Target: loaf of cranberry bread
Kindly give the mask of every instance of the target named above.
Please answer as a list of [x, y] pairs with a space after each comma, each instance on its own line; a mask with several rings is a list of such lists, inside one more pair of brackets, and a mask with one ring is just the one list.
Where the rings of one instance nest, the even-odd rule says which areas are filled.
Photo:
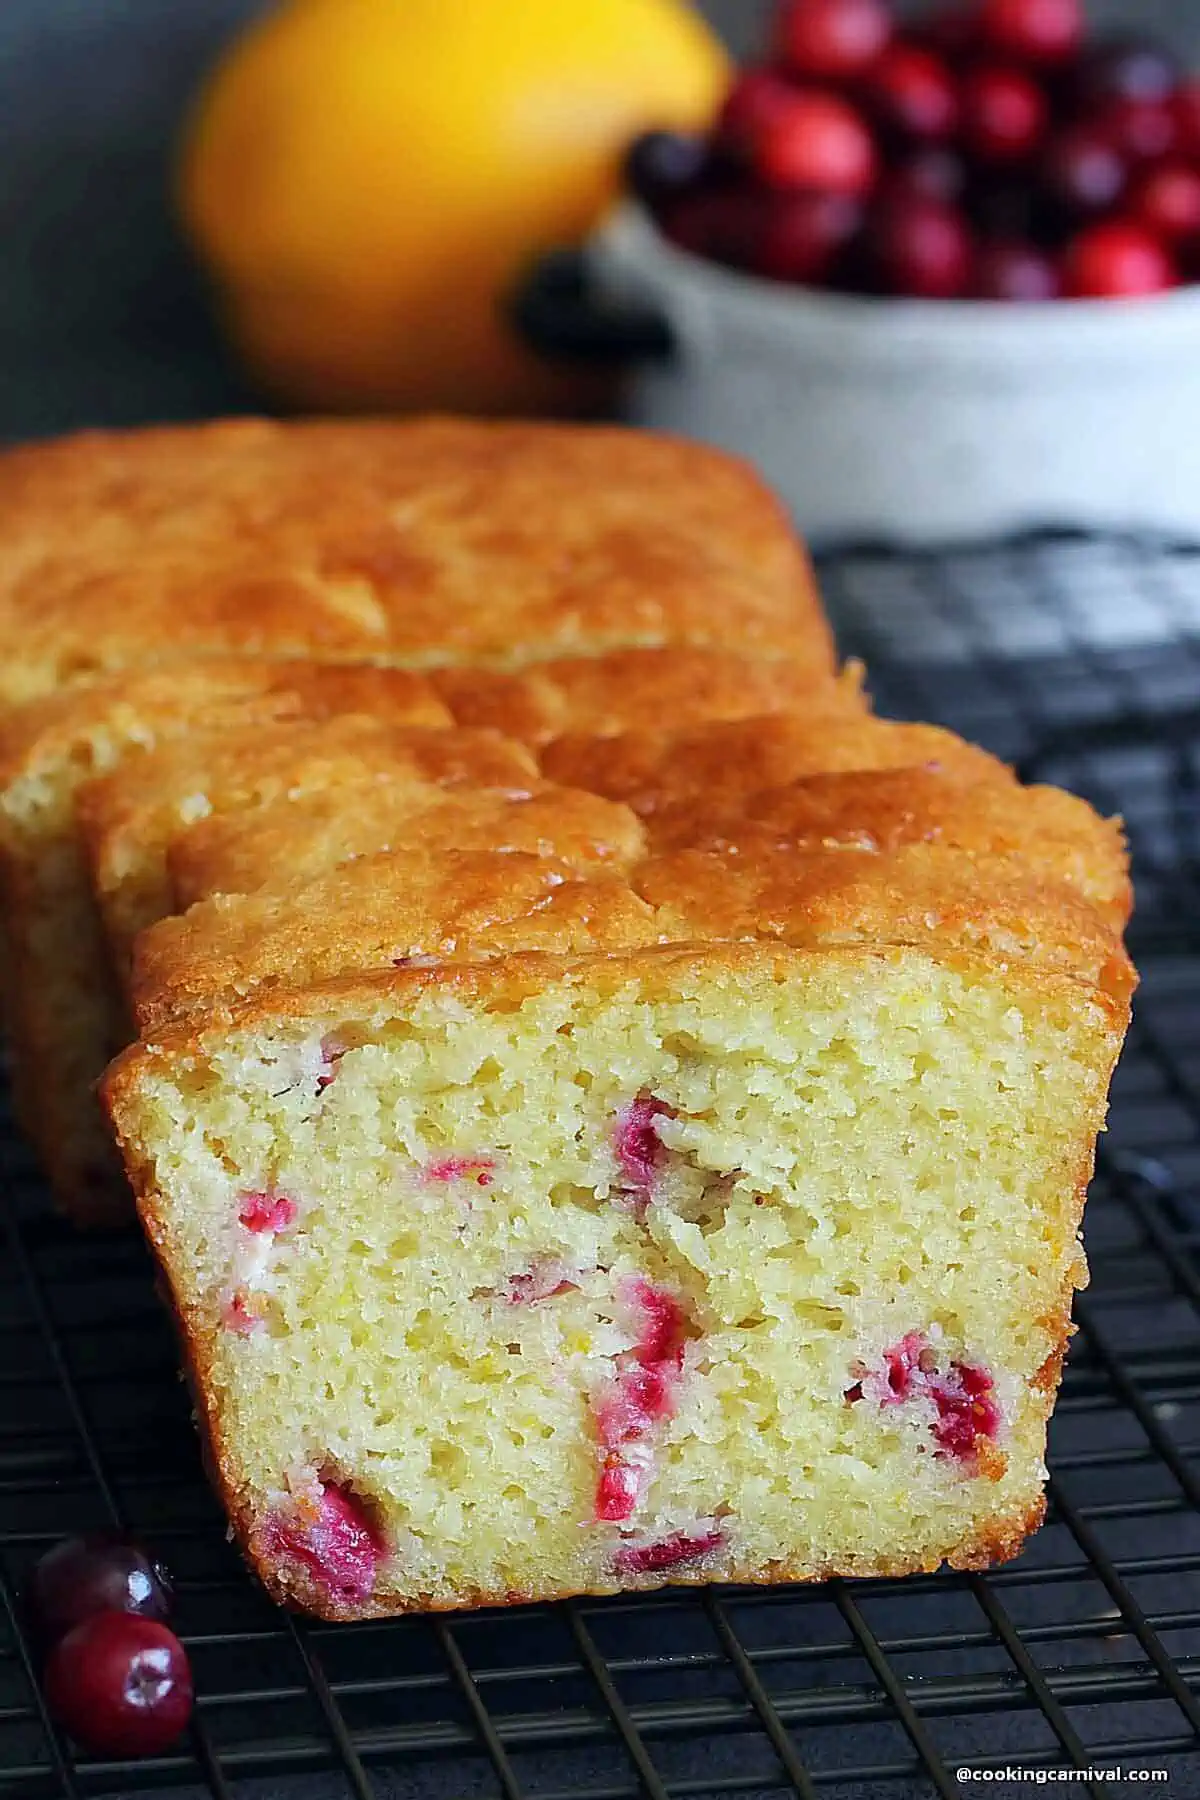
[[474, 664], [510, 669], [532, 662], [643, 648], [696, 648], [786, 658], [832, 669], [832, 643], [804, 555], [780, 505], [744, 464], [713, 450], [622, 429], [448, 420], [277, 423], [244, 419], [122, 433], [91, 433], [10, 450], [0, 462], [0, 705], [37, 697], [89, 673], [197, 656], [302, 657], [411, 666]]
[[1068, 798], [1021, 787], [990, 757], [930, 728], [786, 719], [550, 745], [529, 795], [374, 791], [282, 796], [180, 825], [166, 855], [176, 906], [137, 941], [129, 991], [143, 1036], [109, 1071], [104, 1096], [177, 1313], [214, 1465], [240, 1543], [274, 1596], [333, 1619], [712, 1579], [765, 1581], [978, 1566], [1014, 1554], [1041, 1515], [1045, 1434], [1084, 1264], [1077, 1230], [1133, 979], [1119, 939], [1129, 891], [1120, 833]]
[[[617, 430], [446, 421], [287, 424], [241, 419], [204, 426], [82, 436], [8, 452], [0, 467], [0, 896], [6, 921], [7, 1011], [21, 1114], [43, 1155], [59, 1200], [77, 1220], [105, 1222], [124, 1211], [90, 1085], [126, 1035], [75, 831], [75, 796], [80, 785], [163, 743], [202, 733], [359, 712], [406, 724], [500, 728], [510, 737], [539, 744], [569, 728], [617, 732], [652, 717], [699, 722], [800, 706], [835, 683], [832, 645], [803, 553], [776, 502], [740, 463], [711, 451]], [[124, 873], [110, 907], [120, 970], [137, 917], [123, 924]]]

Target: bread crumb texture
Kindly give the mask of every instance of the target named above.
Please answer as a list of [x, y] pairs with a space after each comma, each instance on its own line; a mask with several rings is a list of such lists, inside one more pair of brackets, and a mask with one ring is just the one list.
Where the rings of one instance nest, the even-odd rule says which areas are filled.
[[144, 1214], [172, 1275], [233, 1516], [273, 1590], [331, 1616], [679, 1580], [901, 1571], [1004, 1555], [1038, 1513], [1046, 1423], [1072, 1288], [1084, 1271], [1076, 1236], [1087, 1173], [1079, 1144], [1099, 1126], [1116, 1033], [1104, 1010], [1070, 983], [1023, 992], [982, 967], [951, 970], [918, 953], [899, 950], [773, 959], [772, 965], [592, 981], [582, 972], [525, 995], [463, 998], [434, 986], [397, 1005], [202, 1037], [190, 1049], [147, 1052], [116, 1098], [126, 1140], [155, 1146]]

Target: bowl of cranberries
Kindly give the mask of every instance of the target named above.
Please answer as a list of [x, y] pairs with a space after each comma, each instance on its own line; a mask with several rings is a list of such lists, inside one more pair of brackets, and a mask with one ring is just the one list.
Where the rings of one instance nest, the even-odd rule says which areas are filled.
[[559, 321], [573, 305], [576, 348], [634, 357], [628, 401], [636, 420], [717, 442], [755, 458], [818, 540], [868, 536], [924, 542], [1042, 527], [1149, 527], [1190, 535], [1200, 528], [1200, 84], [1165, 46], [1141, 37], [1091, 35], [1080, 0], [961, 0], [903, 24], [887, 0], [781, 0], [760, 62], [740, 69], [708, 134], [694, 138], [650, 130], [629, 149], [626, 200], [588, 247], [573, 291], [558, 288]]

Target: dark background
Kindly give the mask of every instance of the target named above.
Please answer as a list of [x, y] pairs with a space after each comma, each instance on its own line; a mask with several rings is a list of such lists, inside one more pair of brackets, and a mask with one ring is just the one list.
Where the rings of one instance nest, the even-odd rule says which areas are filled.
[[[202, 291], [172, 233], [167, 198], [172, 144], [182, 109], [203, 70], [238, 23], [262, 9], [263, 0], [0, 0], [0, 438], [42, 434], [90, 423], [121, 423], [242, 408], [255, 404], [225, 362], [204, 311]], [[1124, 15], [1200, 39], [1200, 0], [1095, 0], [1096, 16]], [[765, 0], [708, 0], [704, 7], [741, 46], [754, 41]]]

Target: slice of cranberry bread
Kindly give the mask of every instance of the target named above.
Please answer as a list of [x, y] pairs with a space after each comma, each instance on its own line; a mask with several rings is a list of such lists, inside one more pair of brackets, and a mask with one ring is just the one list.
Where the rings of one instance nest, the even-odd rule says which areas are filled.
[[377, 780], [414, 784], [425, 793], [444, 785], [521, 787], [538, 778], [530, 751], [492, 731], [425, 729], [355, 715], [312, 725], [304, 723], [257, 730], [197, 733], [83, 787], [77, 799], [78, 820], [115, 968], [123, 980], [138, 932], [173, 910], [173, 896], [168, 861], [169, 844], [186, 824], [214, 814], [252, 807], [286, 795], [297, 797], [350, 783]]
[[110, 975], [104, 938], [76, 828], [75, 803], [81, 785], [192, 731], [268, 733], [285, 721], [318, 720], [342, 713], [372, 712], [396, 725], [449, 726], [452, 717], [423, 676], [400, 670], [214, 659], [97, 680], [16, 709], [0, 720], [0, 910], [3, 921], [6, 1004], [15, 1095], [21, 1120], [37, 1145], [60, 1203], [78, 1220], [101, 1222], [130, 1212], [112, 1156], [111, 1139], [94, 1099], [93, 1086], [108, 1060], [129, 1038]]
[[[782, 844], [643, 852], [631, 817], [589, 820], [546, 799], [541, 850], [452, 847], [440, 826], [421, 844], [340, 863], [300, 884], [215, 896], [152, 928], [138, 948], [138, 998], [146, 1036], [109, 1071], [104, 1094], [177, 1312], [216, 1468], [239, 1540], [274, 1596], [334, 1619], [709, 1579], [763, 1581], [979, 1566], [1014, 1553], [1041, 1515], [1045, 1435], [1083, 1263], [1077, 1231], [1132, 981], [1111, 914], [1017, 852], [916, 841], [855, 853]], [[996, 784], [995, 764], [956, 757]]]
[[684, 646], [677, 648], [616, 651], [600, 656], [555, 659], [511, 672], [461, 665], [430, 670], [430, 680], [461, 726], [492, 727], [530, 744], [541, 745], [567, 732], [605, 735], [644, 726], [647, 721], [669, 722], [677, 729], [700, 723], [790, 712], [811, 704], [821, 711], [835, 686], [850, 706], [861, 694], [862, 670], [852, 664], [836, 679], [825, 659], [743, 654]]

